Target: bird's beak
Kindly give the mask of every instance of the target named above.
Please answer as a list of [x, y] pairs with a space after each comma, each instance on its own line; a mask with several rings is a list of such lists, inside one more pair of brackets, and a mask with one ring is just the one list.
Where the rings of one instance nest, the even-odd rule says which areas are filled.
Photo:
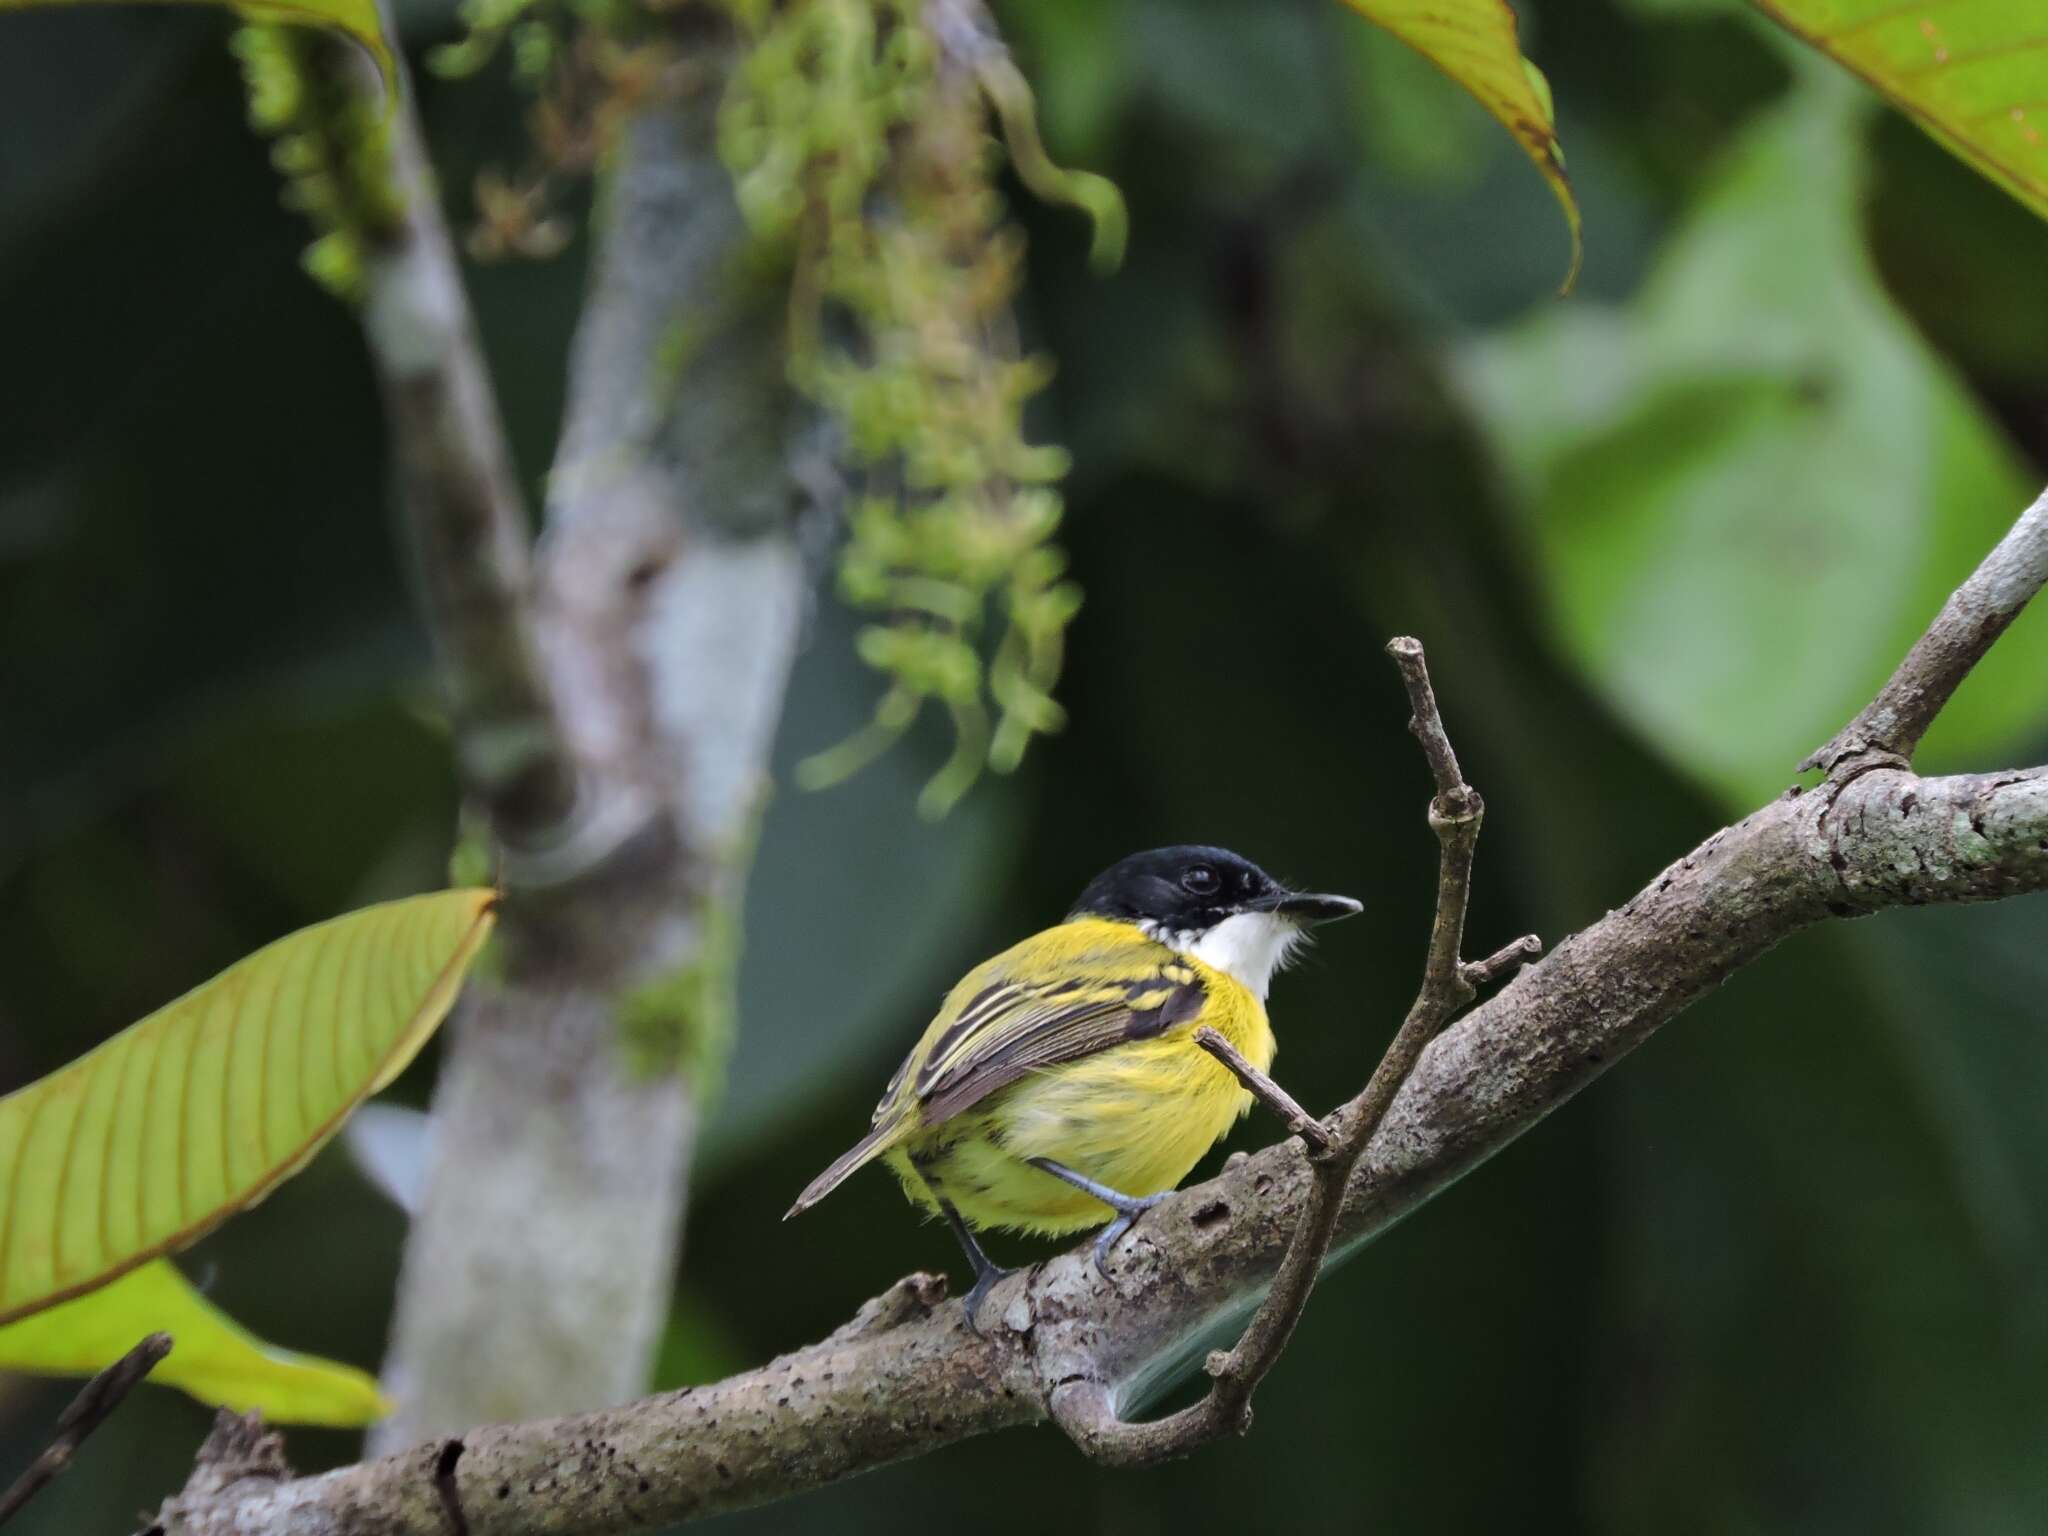
[[1305, 926], [1330, 922], [1358, 914], [1362, 909], [1362, 903], [1352, 898], [1340, 895], [1281, 892], [1255, 903], [1255, 909], [1275, 913]]

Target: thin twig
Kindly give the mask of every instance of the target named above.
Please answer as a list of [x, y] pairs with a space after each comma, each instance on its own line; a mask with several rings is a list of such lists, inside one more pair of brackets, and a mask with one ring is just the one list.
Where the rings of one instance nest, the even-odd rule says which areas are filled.
[[[409, 73], [397, 57], [398, 90], [388, 109], [389, 171], [403, 211], [367, 254], [361, 322], [383, 396], [403, 501], [418, 557], [424, 605], [451, 698], [457, 761], [464, 790], [486, 814], [493, 839], [513, 853], [553, 848], [576, 830], [578, 776], [572, 745], [539, 656], [533, 631], [530, 517], [518, 488], [506, 435], [427, 155]], [[380, 90], [364, 60], [350, 55], [336, 65], [354, 88], [374, 96]]]
[[1441, 797], [1451, 802], [1451, 810], [1461, 809], [1458, 798], [1474, 794], [1463, 778], [1436, 703], [1420, 641], [1405, 635], [1391, 640], [1385, 648], [1400, 670], [1412, 710], [1408, 728], [1419, 740]]
[[[1420, 641], [1400, 636], [1386, 647], [1402, 673], [1414, 714], [1409, 726], [1420, 742], [1437, 787], [1427, 817], [1440, 849], [1436, 907], [1421, 986], [1414, 1004], [1362, 1093], [1323, 1123], [1330, 1142], [1312, 1162], [1307, 1199], [1269, 1290], [1235, 1347], [1208, 1357], [1211, 1390], [1200, 1402], [1160, 1420], [1135, 1424], [1122, 1421], [1108, 1388], [1081, 1378], [1065, 1384], [1052, 1395], [1052, 1415], [1092, 1458], [1118, 1465], [1147, 1464], [1187, 1453], [1226, 1433], [1240, 1433], [1249, 1426], [1251, 1396], [1282, 1354], [1299, 1320], [1333, 1240], [1350, 1176], [1425, 1047], [1476, 994], [1476, 987], [1534, 950], [1531, 937], [1470, 966], [1460, 956], [1474, 852], [1483, 816], [1482, 798], [1464, 781], [1437, 706]], [[1299, 1108], [1274, 1085], [1287, 1107], [1277, 1110], [1286, 1119]], [[1213, 1042], [1199, 1042], [1220, 1056]]]
[[2044, 492], [2018, 519], [2012, 529], [1953, 594], [1874, 699], [1849, 724], [1799, 765], [1801, 771], [1819, 769], [1833, 775], [1838, 765], [1859, 757], [1871, 766], [1908, 765], [1919, 742], [1960, 684], [2035, 594], [2048, 584], [2048, 492]]
[[52, 1442], [6, 1491], [0, 1494], [0, 1525], [5, 1525], [33, 1497], [67, 1469], [82, 1443], [116, 1410], [129, 1394], [171, 1350], [173, 1340], [167, 1333], [150, 1333], [125, 1355], [92, 1378], [58, 1418]]
[[1214, 1056], [1270, 1111], [1285, 1124], [1290, 1133], [1301, 1136], [1313, 1155], [1324, 1154], [1332, 1143], [1318, 1120], [1306, 1110], [1282, 1087], [1243, 1056], [1226, 1038], [1213, 1028], [1204, 1025], [1193, 1034], [1195, 1043]]

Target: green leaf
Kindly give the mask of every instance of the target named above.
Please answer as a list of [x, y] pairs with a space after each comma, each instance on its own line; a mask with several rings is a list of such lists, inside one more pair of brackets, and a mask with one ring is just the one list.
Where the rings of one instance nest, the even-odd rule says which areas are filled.
[[385, 1415], [390, 1410], [369, 1374], [346, 1365], [274, 1348], [251, 1335], [200, 1295], [169, 1260], [154, 1260], [96, 1290], [0, 1328], [0, 1369], [48, 1375], [92, 1375], [115, 1361], [145, 1335], [159, 1330], [173, 1336], [173, 1351], [147, 1379], [182, 1390], [204, 1403], [241, 1412], [260, 1411], [269, 1422], [357, 1428]]
[[[1889, 302], [1860, 236], [1862, 94], [1844, 79], [1821, 73], [1759, 123], [1716, 175], [1626, 312], [1575, 306], [1471, 349], [1460, 371], [1522, 502], [1530, 554], [1559, 639], [1611, 705], [1680, 768], [1743, 806], [1782, 790], [1798, 757], [1851, 716], [2029, 497], [2030, 483], [1978, 405]], [[2029, 615], [1958, 696], [1924, 754], [1931, 767], [2001, 747], [2048, 708], [2041, 618]]]
[[[232, 10], [245, 20], [319, 26], [342, 32], [369, 52], [377, 67], [390, 101], [396, 88], [396, 69], [393, 54], [385, 37], [376, 0], [188, 0], [193, 3], [217, 4]], [[67, 6], [108, 3], [108, 0], [0, 0], [0, 11], [41, 6]], [[151, 3], [189, 3], [185, 0], [151, 0]]]
[[259, 1200], [303, 1165], [359, 1103], [401, 1071], [444, 1017], [491, 926], [495, 892], [461, 889], [377, 905], [300, 931], [266, 947], [67, 1066], [0, 1100], [0, 1325], [91, 1290], [156, 1256], [177, 1250]]
[[1582, 250], [1581, 215], [1566, 172], [1563, 150], [1557, 135], [1551, 94], [1545, 77], [1520, 52], [1514, 13], [1505, 0], [1345, 0], [1346, 4], [1420, 53], [1469, 93], [1510, 132], [1550, 186], [1564, 214], [1571, 240], [1570, 264], [1562, 288], [1568, 291], [1577, 276]]
[[1922, 5], [1900, 5], [1897, 0], [1753, 0], [1758, 9], [1877, 89], [1938, 141], [2042, 217], [2048, 217], [2048, 16], [2039, 0], [1934, 0]]

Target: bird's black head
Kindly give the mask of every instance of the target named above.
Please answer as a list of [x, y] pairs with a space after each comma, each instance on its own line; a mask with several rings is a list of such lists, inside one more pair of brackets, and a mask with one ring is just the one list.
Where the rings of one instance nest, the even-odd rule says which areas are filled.
[[1178, 845], [1131, 855], [1098, 875], [1080, 895], [1071, 913], [1141, 923], [1167, 934], [1202, 935], [1233, 917], [1250, 913], [1267, 914], [1299, 927], [1351, 915], [1361, 910], [1359, 902], [1347, 897], [1301, 893], [1282, 886], [1249, 860], [1222, 848], [1198, 845]]

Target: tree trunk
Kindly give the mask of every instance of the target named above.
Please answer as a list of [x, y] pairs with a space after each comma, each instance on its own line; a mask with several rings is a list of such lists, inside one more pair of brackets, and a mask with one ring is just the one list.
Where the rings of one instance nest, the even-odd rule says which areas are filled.
[[551, 480], [532, 611], [535, 644], [578, 775], [575, 810], [553, 839], [504, 850], [506, 901], [496, 973], [473, 984], [440, 1074], [427, 1191], [406, 1251], [385, 1381], [401, 1408], [372, 1438], [386, 1450], [488, 1421], [606, 1406], [644, 1388], [668, 1311], [701, 1096], [723, 1068], [744, 881], [767, 783], [765, 769], [807, 600], [794, 448], [798, 417], [783, 378], [779, 306], [739, 283], [748, 239], [715, 146], [715, 115], [728, 54], [717, 45], [691, 50], [692, 88], [640, 110], [626, 126], [602, 207], [591, 293], [575, 344], [567, 424]]

